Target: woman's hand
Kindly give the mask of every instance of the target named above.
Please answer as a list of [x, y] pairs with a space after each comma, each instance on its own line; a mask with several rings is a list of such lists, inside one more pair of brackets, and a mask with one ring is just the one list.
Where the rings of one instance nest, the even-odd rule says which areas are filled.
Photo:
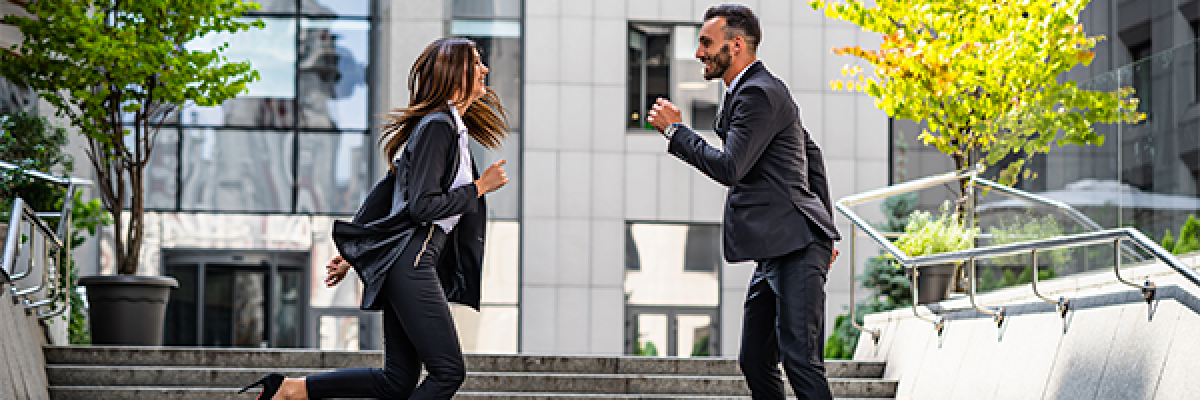
[[333, 258], [327, 265], [327, 276], [324, 281], [327, 287], [333, 287], [339, 284], [345, 277], [351, 265], [342, 258], [342, 256], [338, 255]]
[[480, 197], [486, 194], [496, 190], [508, 183], [508, 178], [502, 166], [506, 164], [506, 160], [501, 159], [490, 166], [485, 170], [478, 180], [474, 181]]

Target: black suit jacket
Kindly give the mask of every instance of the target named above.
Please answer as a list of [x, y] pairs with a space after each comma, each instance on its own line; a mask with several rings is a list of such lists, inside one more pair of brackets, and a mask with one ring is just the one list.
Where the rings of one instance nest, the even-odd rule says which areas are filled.
[[687, 126], [679, 128], [669, 142], [668, 151], [718, 182], [730, 188], [724, 213], [723, 242], [725, 258], [731, 262], [766, 259], [781, 256], [804, 247], [814, 240], [841, 240], [833, 222], [826, 174], [820, 149], [801, 124], [798, 109], [784, 83], [772, 74], [758, 61], [749, 66], [726, 100], [716, 131], [724, 144], [724, 150], [711, 147]]
[[[388, 272], [398, 260], [403, 250], [413, 238], [417, 227], [432, 225], [433, 221], [458, 214], [462, 216], [447, 238], [437, 265], [437, 272], [448, 300], [479, 309], [480, 304], [484, 238], [486, 223], [486, 204], [473, 183], [450, 190], [459, 164], [459, 135], [449, 111], [439, 111], [428, 115], [421, 120], [395, 163], [395, 172], [390, 172], [372, 189], [352, 222], [334, 221], [333, 238], [342, 256], [355, 268], [364, 284], [362, 309], [374, 310], [381, 308], [376, 301]], [[477, 180], [478, 174], [472, 158], [472, 174]]]

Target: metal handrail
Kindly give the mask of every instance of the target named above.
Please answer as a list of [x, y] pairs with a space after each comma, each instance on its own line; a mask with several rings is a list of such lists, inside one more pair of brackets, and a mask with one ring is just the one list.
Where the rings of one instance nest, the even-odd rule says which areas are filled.
[[[57, 268], [65, 266], [69, 269], [71, 255], [66, 245], [70, 238], [71, 230], [71, 215], [76, 191], [82, 186], [89, 186], [93, 184], [91, 180], [69, 177], [58, 177], [44, 172], [33, 170], [25, 170], [12, 163], [0, 161], [0, 169], [19, 172], [51, 183], [66, 186], [67, 196], [58, 215], [59, 220], [57, 232], [51, 229], [40, 217], [53, 217], [54, 213], [38, 213], [31, 209], [23, 199], [15, 197], [10, 219], [9, 230], [4, 242], [3, 257], [0, 261], [0, 278], [4, 278], [3, 282], [11, 282], [15, 285], [8, 291], [15, 297], [23, 298], [24, 308], [35, 309], [57, 303], [61, 304], [53, 310], [36, 312], [39, 318], [49, 318], [59, 315], [67, 310], [68, 282], [65, 282]], [[15, 283], [29, 276], [34, 270], [35, 255], [30, 254], [30, 263], [22, 273], [13, 274], [17, 258], [23, 246], [20, 242], [22, 226], [27, 221], [60, 256], [54, 259], [60, 265], [52, 266], [47, 258], [42, 256], [44, 265], [41, 282], [34, 286], [18, 289]], [[53, 291], [49, 297], [36, 301], [31, 301], [28, 296], [48, 289]]]
[[[914, 191], [966, 178], [990, 187], [999, 189], [1006, 194], [1054, 206], [1065, 211], [1078, 221], [1090, 227], [1100, 226], [1067, 204], [977, 177], [977, 169], [939, 174], [845, 197], [836, 201], [835, 208], [852, 222], [852, 238], [858, 236], [854, 229], [861, 229], [899, 263], [912, 269], [913, 312], [918, 318], [934, 324], [940, 336], [945, 322], [940, 316], [933, 320], [922, 317], [917, 310], [917, 288], [916, 279], [920, 267], [945, 263], [968, 262], [972, 264], [972, 281], [968, 288], [968, 295], [973, 308], [994, 318], [998, 325], [1003, 323], [1004, 313], [1003, 308], [995, 310], [979, 307], [975, 300], [974, 263], [975, 259], [1020, 254], [1029, 252], [1034, 254], [1038, 251], [1071, 248], [1103, 243], [1113, 243], [1115, 256], [1114, 271], [1121, 282], [1141, 290], [1148, 302], [1154, 298], [1154, 284], [1148, 280], [1142, 285], [1133, 284], [1120, 277], [1120, 254], [1122, 250], [1132, 254], [1132, 249], [1124, 248], [1122, 241], [1130, 241], [1181, 274], [1194, 284], [1200, 286], [1200, 275], [1135, 228], [1119, 228], [999, 245], [988, 246], [951, 252], [914, 257], [909, 256], [899, 249], [881, 232], [853, 211], [850, 207], [865, 202]], [[850, 317], [853, 326], [872, 335], [877, 343], [880, 331], [860, 326], [855, 319], [855, 303], [851, 300]], [[1037, 290], [1036, 275], [1032, 287], [1041, 300], [1058, 304], [1060, 313], [1065, 317], [1068, 300], [1063, 298], [1056, 302], [1042, 296]], [[854, 248], [852, 239], [851, 252], [851, 280], [855, 279]], [[855, 284], [851, 282], [852, 297]]]
[[[7, 282], [13, 283], [13, 287], [9, 288], [9, 293], [16, 298], [21, 298], [25, 308], [35, 309], [57, 302], [65, 304], [47, 312], [39, 311], [36, 315], [40, 318], [47, 318], [59, 315], [66, 310], [65, 301], [66, 288], [58, 270], [47, 257], [46, 250], [52, 251], [63, 258], [53, 258], [55, 263], [69, 263], [69, 254], [64, 243], [44, 221], [37, 217], [37, 213], [32, 210], [24, 200], [18, 197], [14, 199], [9, 221], [9, 233], [5, 239], [3, 257], [0, 261], [0, 270], [8, 277]], [[29, 263], [24, 272], [12, 275], [21, 247], [20, 243], [22, 236], [20, 227], [27, 223], [33, 228], [30, 236], [43, 240], [40, 254], [32, 254], [28, 256]], [[19, 289], [15, 283], [28, 277], [35, 269], [35, 261], [41, 261], [43, 265], [40, 282], [33, 286]], [[45, 290], [49, 287], [54, 290], [51, 296], [35, 302], [26, 297]], [[31, 246], [30, 251], [36, 250], [36, 246]], [[46, 245], [53, 248], [46, 249]]]

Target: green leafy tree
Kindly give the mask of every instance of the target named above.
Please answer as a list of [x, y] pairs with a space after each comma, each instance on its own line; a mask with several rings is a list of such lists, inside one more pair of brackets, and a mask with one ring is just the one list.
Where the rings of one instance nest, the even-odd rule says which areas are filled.
[[[918, 139], [952, 158], [957, 170], [976, 165], [1000, 168], [999, 182], [1012, 185], [1020, 177], [1035, 177], [1023, 167], [1033, 155], [1049, 152], [1050, 144], [1101, 145], [1105, 139], [1092, 129], [1092, 124], [1141, 121], [1130, 87], [1111, 92], [1080, 89], [1074, 82], [1062, 82], [1059, 77], [1077, 65], [1088, 65], [1094, 57], [1092, 49], [1102, 37], [1085, 35], [1079, 16], [1088, 0], [1034, 0], [1002, 2], [991, 0], [913, 0], [879, 1], [871, 8], [859, 0], [834, 1], [810, 0], [810, 5], [833, 19], [844, 20], [883, 37], [880, 49], [871, 50], [856, 46], [835, 47], [833, 53], [861, 58], [875, 68], [871, 76], [858, 67], [842, 69], [848, 79], [830, 82], [833, 89], [862, 91], [876, 99], [875, 105], [892, 117], [916, 121], [925, 127]], [[960, 182], [959, 193], [965, 195], [966, 179]], [[1019, 156], [1016, 160], [997, 165], [1011, 155]], [[955, 211], [962, 216], [964, 203], [960, 201]]]
[[161, 126], [180, 106], [190, 101], [203, 106], [215, 106], [243, 91], [247, 84], [259, 78], [248, 62], [230, 62], [220, 55], [227, 45], [211, 50], [191, 50], [185, 44], [204, 35], [222, 32], [235, 32], [263, 26], [262, 22], [238, 19], [245, 11], [257, 8], [257, 4], [234, 0], [34, 0], [23, 5], [32, 17], [6, 15], [0, 22], [17, 27], [23, 35], [23, 41], [0, 53], [0, 74], [16, 84], [33, 89], [88, 138], [87, 155], [96, 173], [97, 188], [105, 209], [113, 216], [116, 230], [115, 257], [119, 274], [136, 274], [144, 230], [144, 174]]

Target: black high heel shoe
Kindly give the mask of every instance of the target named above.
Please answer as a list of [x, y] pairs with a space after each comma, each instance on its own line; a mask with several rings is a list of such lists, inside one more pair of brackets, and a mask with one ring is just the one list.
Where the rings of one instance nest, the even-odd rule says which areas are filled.
[[279, 389], [284, 381], [285, 377], [284, 375], [277, 373], [270, 373], [261, 378], [257, 381], [241, 389], [238, 393], [241, 394], [257, 386], [262, 386], [263, 388], [262, 392], [257, 399], [262, 400], [268, 400], [272, 399]]

